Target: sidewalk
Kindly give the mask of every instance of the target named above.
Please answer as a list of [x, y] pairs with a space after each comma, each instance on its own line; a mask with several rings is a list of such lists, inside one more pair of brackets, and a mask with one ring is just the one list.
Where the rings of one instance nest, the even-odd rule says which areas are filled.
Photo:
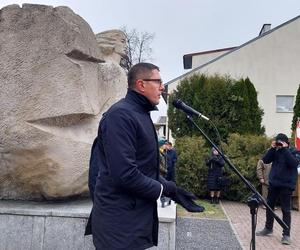
[[[231, 223], [232, 226], [244, 250], [250, 249], [251, 233], [251, 217], [250, 210], [247, 204], [235, 202], [226, 201], [222, 201], [222, 205], [223, 209]], [[282, 236], [282, 229], [275, 219], [274, 224], [273, 233], [271, 236], [263, 237], [256, 236], [256, 250], [291, 250], [300, 249], [300, 212], [292, 210], [292, 218], [291, 235], [292, 245], [282, 245], [280, 241]], [[264, 227], [265, 219], [265, 209], [259, 208], [257, 216], [257, 224], [256, 231], [260, 230]], [[275, 211], [280, 218], [282, 218], [281, 208]]]
[[177, 217], [176, 232], [176, 250], [238, 250], [242, 250], [241, 246], [235, 235], [229, 222], [227, 219], [205, 219], [182, 217]]

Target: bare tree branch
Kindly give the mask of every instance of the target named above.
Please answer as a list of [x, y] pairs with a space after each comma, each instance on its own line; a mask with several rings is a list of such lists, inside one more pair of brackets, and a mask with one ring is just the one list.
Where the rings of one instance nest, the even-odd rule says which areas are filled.
[[125, 26], [120, 29], [124, 32], [126, 39], [126, 44], [125, 48], [126, 58], [122, 59], [121, 66], [124, 68], [128, 71], [134, 64], [148, 60], [150, 60], [152, 51], [151, 44], [154, 38], [154, 34], [145, 31], [143, 32], [139, 32], [135, 29], [128, 30], [126, 26]]

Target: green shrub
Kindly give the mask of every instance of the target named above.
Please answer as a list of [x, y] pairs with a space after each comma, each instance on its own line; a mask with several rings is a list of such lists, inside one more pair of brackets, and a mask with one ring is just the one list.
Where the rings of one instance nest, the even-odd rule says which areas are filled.
[[191, 137], [185, 136], [176, 139], [176, 143], [175, 147], [177, 152], [178, 160], [176, 164], [176, 181], [178, 185], [194, 193], [200, 197], [204, 197], [206, 193], [206, 184], [207, 168], [204, 162], [205, 157], [207, 157], [209, 150], [205, 145], [205, 141], [200, 137], [195, 136]]
[[[223, 144], [223, 148], [227, 156], [231, 162], [242, 175], [249, 181], [253, 184], [256, 189], [260, 188], [259, 187], [259, 183], [256, 174], [256, 168], [258, 160], [262, 158], [263, 155], [266, 151], [270, 145], [270, 140], [264, 136], [251, 135], [247, 135], [231, 134], [228, 139], [227, 144]], [[238, 176], [234, 172], [226, 163], [226, 174], [231, 182], [224, 193], [224, 197], [230, 200], [244, 201], [251, 195], [251, 191], [248, 188]]]
[[[183, 187], [201, 197], [205, 197], [208, 193], [206, 185], [207, 173], [208, 169], [205, 163], [205, 159], [210, 155], [210, 148], [207, 147], [205, 141], [202, 137], [189, 137], [185, 136], [176, 139], [176, 145], [175, 145], [178, 155], [178, 160], [176, 166], [176, 180], [178, 185]], [[263, 136], [231, 134], [229, 135], [227, 143], [222, 144], [223, 149], [229, 160], [244, 177], [253, 184], [256, 189], [258, 189], [259, 185], [256, 175], [256, 166], [258, 161], [266, 151], [270, 144], [269, 139]], [[225, 174], [230, 180], [230, 184], [223, 193], [223, 197], [230, 200], [245, 201], [250, 196], [251, 192], [231, 168], [226, 163], [225, 168]]]
[[[190, 77], [188, 77], [181, 81], [176, 90], [172, 92], [169, 98], [169, 103], [178, 98], [183, 100], [187, 104], [210, 118], [213, 123], [205, 121], [202, 119], [195, 119], [196, 124], [202, 128], [214, 141], [218, 142], [218, 138], [213, 124], [218, 128], [222, 140], [226, 141], [230, 133], [249, 134], [255, 134], [260, 135], [264, 134], [264, 128], [261, 124], [263, 111], [258, 104], [256, 91], [249, 78], [236, 80], [228, 76], [214, 75], [210, 76], [203, 74], [195, 74]], [[185, 136], [201, 136], [201, 133], [191, 123], [187, 122], [186, 114], [170, 105], [168, 105], [168, 124], [174, 138]]]

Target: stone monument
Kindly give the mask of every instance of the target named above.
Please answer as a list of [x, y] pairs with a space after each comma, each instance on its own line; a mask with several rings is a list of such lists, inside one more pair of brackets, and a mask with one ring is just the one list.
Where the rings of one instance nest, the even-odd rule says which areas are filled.
[[96, 37], [88, 24], [68, 7], [56, 7], [41, 5], [23, 4], [21, 8], [19, 5], [10, 5], [0, 10], [0, 104], [1, 108], [0, 117], [0, 199], [49, 200], [64, 199], [68, 197], [87, 195], [88, 165], [91, 145], [97, 134], [97, 126], [103, 112], [113, 103], [125, 95], [127, 86], [126, 73], [119, 65], [121, 59], [124, 55], [124, 35], [121, 31], [115, 30], [99, 33]]

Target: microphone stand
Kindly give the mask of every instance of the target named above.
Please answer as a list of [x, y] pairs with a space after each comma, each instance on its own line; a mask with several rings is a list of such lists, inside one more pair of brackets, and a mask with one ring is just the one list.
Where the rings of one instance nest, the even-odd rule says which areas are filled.
[[251, 227], [252, 235], [251, 244], [254, 250], [255, 250], [255, 231], [256, 223], [257, 209], [260, 202], [262, 202], [271, 213], [272, 215], [275, 219], [280, 225], [283, 229], [288, 229], [288, 227], [274, 212], [269, 206], [266, 201], [259, 193], [255, 188], [238, 170], [222, 152], [205, 133], [193, 120], [191, 115], [187, 114], [187, 119], [192, 122], [194, 126], [198, 129], [205, 138], [211, 145], [213, 147], [217, 150], [219, 154], [229, 166], [233, 172], [235, 172], [239, 177], [252, 192], [252, 196], [248, 198], [247, 205], [249, 206], [251, 215]]

